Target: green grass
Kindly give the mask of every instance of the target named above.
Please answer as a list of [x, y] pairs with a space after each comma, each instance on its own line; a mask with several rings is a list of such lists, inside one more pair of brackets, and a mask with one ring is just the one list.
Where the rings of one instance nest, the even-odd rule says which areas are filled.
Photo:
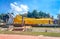
[[32, 35], [36, 36], [40, 35], [49, 36], [56, 37], [60, 37], [60, 33], [55, 33], [43, 32], [26, 32], [14, 31], [0, 31], [0, 34], [13, 34], [24, 35]]

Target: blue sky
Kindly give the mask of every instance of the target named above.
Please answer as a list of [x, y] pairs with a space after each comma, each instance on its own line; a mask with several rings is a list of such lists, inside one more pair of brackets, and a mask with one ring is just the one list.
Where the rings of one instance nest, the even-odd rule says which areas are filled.
[[[56, 19], [56, 15], [60, 13], [60, 1], [58, 0], [0, 0], [0, 13], [6, 13], [10, 11], [11, 11], [11, 4], [17, 3], [17, 6], [22, 5], [20, 4], [28, 6], [29, 9], [26, 11], [31, 11], [35, 9], [37, 9], [37, 11], [43, 11], [49, 13], [55, 17]], [[14, 8], [13, 7], [13, 9], [14, 9]], [[19, 9], [20, 9], [20, 8], [19, 7]]]

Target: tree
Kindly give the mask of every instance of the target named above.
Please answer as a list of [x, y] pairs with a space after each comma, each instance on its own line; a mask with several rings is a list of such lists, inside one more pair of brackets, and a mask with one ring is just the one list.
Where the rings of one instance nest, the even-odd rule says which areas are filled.
[[2, 19], [2, 15], [0, 13], [0, 19]]
[[57, 15], [58, 20], [58, 24], [60, 24], [60, 14]]
[[[34, 11], [30, 12], [28, 10], [27, 17], [32, 18], [50, 18], [50, 14], [42, 11], [38, 12], [36, 11], [38, 10], [32, 10]], [[25, 16], [26, 16], [26, 14], [22, 15]]]
[[54, 19], [54, 16], [50, 17], [53, 19]]
[[32, 18], [33, 17], [31, 12], [28, 11], [27, 17]]
[[9, 18], [8, 14], [3, 14], [2, 18], [4, 21], [5, 23]]
[[48, 12], [48, 14], [44, 12], [40, 11], [39, 14], [39, 18], [50, 18], [50, 14]]
[[32, 14], [33, 18], [38, 18], [39, 14], [38, 14], [37, 10], [33, 10]]
[[42, 18], [43, 14], [43, 12], [41, 10], [39, 13], [39, 18]]
[[25, 14], [20, 14], [21, 16], [26, 17], [27, 17], [27, 14], [29, 13], [23, 13]]
[[50, 14], [48, 12], [47, 17], [50, 18]]

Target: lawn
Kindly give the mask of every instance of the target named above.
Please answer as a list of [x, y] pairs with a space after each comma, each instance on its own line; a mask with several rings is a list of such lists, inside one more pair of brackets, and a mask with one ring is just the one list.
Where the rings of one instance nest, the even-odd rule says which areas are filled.
[[24, 35], [32, 35], [37, 36], [41, 35], [48, 36], [56, 37], [60, 37], [60, 33], [53, 33], [49, 32], [51, 33], [47, 32], [26, 32], [14, 31], [0, 31], [0, 34], [13, 34]]

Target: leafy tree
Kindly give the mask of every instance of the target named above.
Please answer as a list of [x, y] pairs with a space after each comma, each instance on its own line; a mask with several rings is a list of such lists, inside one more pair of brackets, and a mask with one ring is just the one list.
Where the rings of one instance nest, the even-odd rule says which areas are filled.
[[54, 16], [50, 17], [53, 19], [54, 19]]
[[31, 12], [28, 11], [27, 17], [32, 18], [33, 17]]
[[27, 13], [23, 13], [25, 14], [20, 14], [20, 16], [27, 17]]
[[41, 10], [39, 13], [39, 18], [42, 18], [43, 14], [43, 12]]
[[0, 19], [4, 20], [3, 19], [4, 14], [0, 14]]
[[50, 18], [50, 14], [48, 12], [47, 17]]
[[34, 18], [38, 18], [39, 14], [38, 14], [37, 10], [33, 10], [32, 15]]
[[58, 14], [57, 18], [60, 20], [60, 14]]
[[39, 14], [39, 18], [50, 18], [50, 14], [48, 14], [44, 12], [40, 11]]
[[4, 21], [5, 23], [9, 18], [8, 14], [2, 14], [2, 18]]
[[2, 15], [0, 13], [0, 19], [2, 19]]
[[58, 20], [58, 24], [60, 24], [60, 14], [57, 15]]
[[27, 15], [27, 17], [32, 18], [50, 18], [50, 14], [48, 12], [48, 14], [45, 12], [39, 11], [41, 12], [37, 12], [37, 10], [33, 10], [32, 12], [27, 11], [29, 12], [26, 14], [23, 14], [23, 16], [26, 16]]

